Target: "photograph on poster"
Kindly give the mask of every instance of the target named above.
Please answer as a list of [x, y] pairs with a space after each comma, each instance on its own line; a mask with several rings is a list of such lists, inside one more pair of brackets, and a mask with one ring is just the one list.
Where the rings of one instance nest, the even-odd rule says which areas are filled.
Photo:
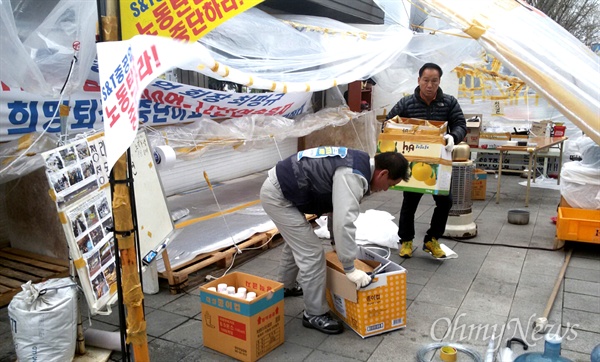
[[98, 183], [90, 149], [86, 140], [82, 139], [73, 144], [60, 147], [42, 154], [46, 164], [46, 171], [50, 184], [56, 195], [56, 201], [59, 207], [62, 208], [94, 190], [98, 189]]
[[52, 153], [46, 160], [46, 162], [47, 168], [53, 172], [57, 172], [63, 169], [64, 165], [62, 160], [58, 153]]
[[74, 150], [72, 146], [68, 146], [59, 151], [60, 154], [65, 163], [65, 166], [68, 167], [77, 163], [77, 158], [75, 154]]
[[84, 237], [77, 241], [78, 247], [82, 254], [86, 254], [93, 249], [94, 246], [91, 240], [88, 235], [84, 236]]
[[102, 241], [104, 237], [104, 235], [102, 231], [102, 227], [103, 226], [100, 225], [96, 226], [90, 231], [89, 236], [90, 237], [92, 241], [94, 246], [103, 245]]
[[113, 226], [112, 217], [110, 217], [108, 218], [102, 222], [102, 226], [105, 233], [108, 233], [112, 231]]
[[100, 250], [101, 259], [101, 263], [104, 267], [105, 266], [113, 262], [113, 257], [112, 252], [110, 249], [110, 245], [111, 244], [107, 243], [102, 246]]
[[53, 188], [57, 194], [58, 194], [67, 189], [70, 185], [65, 174], [59, 174], [61, 175], [57, 175], [53, 176], [51, 181], [52, 183]]
[[92, 161], [87, 161], [82, 163], [83, 177], [86, 178], [93, 176], [95, 173], [94, 166]]
[[101, 219], [104, 219], [105, 216], [109, 214], [110, 210], [107, 199], [105, 198], [104, 197], [96, 206], [98, 212]]
[[87, 158], [90, 157], [90, 152], [87, 143], [80, 143], [76, 145], [77, 154], [79, 159], [83, 159], [82, 160]]
[[78, 214], [74, 220], [71, 221], [72, 225], [73, 233], [76, 238], [84, 232], [85, 232], [87, 228], [85, 222], [84, 223], [84, 218], [82, 214]]
[[87, 262], [89, 271], [89, 275], [93, 277], [94, 275], [100, 271], [101, 264], [99, 254], [100, 253], [96, 252], [92, 254], [92, 256], [87, 259]]
[[110, 288], [117, 280], [115, 265], [114, 263], [108, 265], [104, 271], [104, 274]]
[[99, 299], [109, 291], [109, 287], [105, 277], [103, 273], [99, 273], [96, 277], [93, 278], [92, 283], [96, 298]]
[[91, 205], [89, 208], [84, 211], [84, 215], [86, 220], [87, 225], [90, 226], [95, 224], [99, 221], [98, 216], [98, 214], [95, 205]]
[[78, 167], [74, 167], [76, 168], [71, 169], [68, 173], [69, 184], [72, 185], [76, 184], [82, 181], [83, 179], [82, 170]]

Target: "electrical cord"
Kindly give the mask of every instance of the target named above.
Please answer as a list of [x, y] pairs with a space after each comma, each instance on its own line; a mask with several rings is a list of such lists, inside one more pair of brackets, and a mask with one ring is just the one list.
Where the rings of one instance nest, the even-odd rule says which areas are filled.
[[[0, 174], [10, 169], [12, 165], [16, 164], [23, 156], [28, 155], [29, 152], [38, 141], [41, 140], [44, 135], [50, 127], [55, 122], [50, 121], [43, 130], [41, 134], [32, 142], [30, 146], [4, 168], [0, 170]], [[64, 91], [71, 78], [74, 67], [74, 63], [78, 60], [75, 54], [74, 58], [71, 63], [67, 77], [62, 87], [60, 92], [60, 96], [58, 102], [58, 106], [51, 119], [54, 120], [59, 112], [60, 106], [62, 102], [64, 95]]]

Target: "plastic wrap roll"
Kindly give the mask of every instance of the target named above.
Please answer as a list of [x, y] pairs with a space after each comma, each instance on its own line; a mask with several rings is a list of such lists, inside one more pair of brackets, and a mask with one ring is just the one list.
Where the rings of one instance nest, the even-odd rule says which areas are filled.
[[155, 163], [158, 169], [162, 170], [171, 168], [174, 164], [176, 159], [176, 154], [173, 148], [165, 145], [161, 145], [154, 148], [154, 157]]
[[100, 330], [89, 328], [84, 332], [84, 336], [86, 344], [92, 346], [101, 348], [108, 349], [115, 351], [121, 351], [121, 343], [120, 334], [118, 331], [112, 332]]

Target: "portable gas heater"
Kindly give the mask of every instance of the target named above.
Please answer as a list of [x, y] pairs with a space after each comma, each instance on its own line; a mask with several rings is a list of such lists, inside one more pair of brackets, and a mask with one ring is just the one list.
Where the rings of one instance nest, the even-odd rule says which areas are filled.
[[[472, 237], [477, 235], [477, 226], [473, 220], [471, 192], [472, 192], [472, 182], [474, 165], [472, 161], [462, 157], [457, 161], [453, 151], [452, 174], [451, 190], [452, 202], [452, 207], [450, 211], [444, 234], [445, 237], [464, 238]], [[466, 146], [461, 143], [461, 146]]]

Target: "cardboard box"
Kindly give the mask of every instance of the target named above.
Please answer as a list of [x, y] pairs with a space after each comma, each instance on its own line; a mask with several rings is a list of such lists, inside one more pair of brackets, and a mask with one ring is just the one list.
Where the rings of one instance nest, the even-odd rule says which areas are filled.
[[559, 205], [559, 207], [563, 207], [572, 208], [572, 206], [567, 202], [565, 198], [561, 195]]
[[[239, 272], [234, 272], [200, 287], [200, 295], [203, 325], [203, 338], [205, 346], [242, 361], [256, 361], [284, 342], [284, 317], [283, 284], [278, 282]], [[248, 292], [253, 291], [258, 295], [252, 302], [208, 290], [209, 287], [217, 287], [221, 282], [231, 286], [247, 288]]]
[[403, 118], [396, 116], [391, 119], [387, 120], [384, 125], [384, 133], [403, 134], [442, 135], [446, 133], [447, 127], [447, 122], [441, 121], [433, 121], [411, 118]]
[[510, 132], [493, 133], [491, 132], [481, 132], [479, 140], [479, 149], [494, 149], [498, 147], [498, 146], [502, 146], [507, 144], [507, 142], [511, 140], [511, 136]]
[[[332, 311], [360, 336], [364, 338], [406, 327], [406, 270], [398, 264], [392, 262], [377, 274], [373, 282], [368, 286], [357, 291], [355, 284], [348, 280], [345, 274], [329, 266], [327, 268], [327, 300]], [[388, 264], [388, 260], [365, 248], [360, 247], [357, 257], [366, 263], [373, 262]]]
[[445, 141], [442, 135], [406, 134], [401, 134], [386, 132], [384, 128], [384, 132], [379, 135], [378, 142], [378, 152], [394, 151], [402, 153], [410, 163], [412, 176], [408, 182], [402, 182], [392, 187], [392, 189], [416, 192], [425, 194], [444, 195], [448, 195], [450, 187], [452, 168], [452, 153], [445, 150]]
[[487, 172], [481, 169], [473, 169], [472, 191], [471, 198], [473, 200], [485, 200], [486, 196]]
[[470, 147], [475, 148], [479, 147], [479, 140], [482, 127], [482, 114], [465, 114], [467, 130], [467, 134], [464, 140]]

